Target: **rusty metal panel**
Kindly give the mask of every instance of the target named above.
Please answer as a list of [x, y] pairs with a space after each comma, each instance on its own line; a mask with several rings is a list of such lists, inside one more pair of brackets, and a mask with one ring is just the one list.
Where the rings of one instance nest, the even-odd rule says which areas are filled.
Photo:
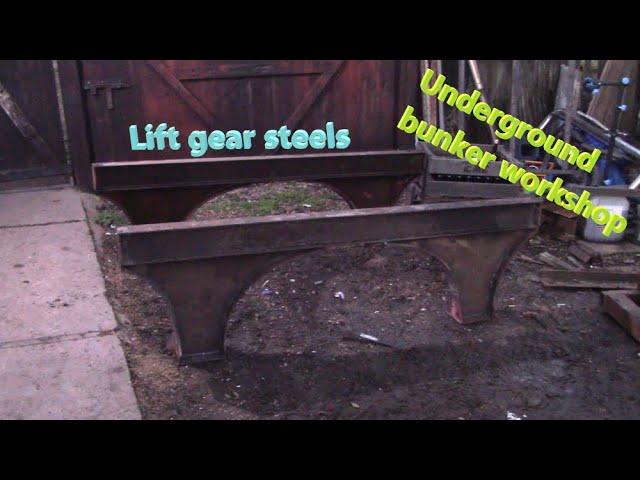
[[477, 177], [498, 177], [500, 166], [499, 162], [492, 162], [488, 164], [486, 169], [482, 169], [470, 163], [466, 160], [447, 156], [429, 156], [429, 166], [428, 170], [429, 174], [470, 176]]
[[118, 232], [121, 244], [122, 264], [127, 266], [201, 259], [234, 255], [241, 255], [311, 249], [333, 244], [356, 242], [403, 241], [445, 236], [538, 228], [540, 199], [526, 198], [457, 202], [343, 211], [230, 219], [199, 222], [194, 221], [119, 227]]
[[475, 182], [428, 180], [426, 184], [425, 194], [429, 196], [456, 197], [479, 198], [500, 198], [523, 197], [525, 196], [523, 189], [518, 185], [499, 183], [489, 183]]

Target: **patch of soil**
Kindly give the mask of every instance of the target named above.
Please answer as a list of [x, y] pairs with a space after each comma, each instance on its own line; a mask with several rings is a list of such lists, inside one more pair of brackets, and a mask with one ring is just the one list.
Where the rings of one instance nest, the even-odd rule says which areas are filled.
[[[397, 244], [332, 248], [297, 257], [275, 268], [252, 286], [233, 309], [227, 331], [227, 360], [192, 366], [180, 366], [164, 345], [172, 327], [167, 303], [145, 280], [119, 268], [117, 239], [112, 227], [100, 232], [99, 254], [109, 298], [116, 312], [133, 384], [145, 419], [233, 419], [250, 418], [329, 419], [483, 419], [639, 418], [640, 410], [640, 348], [615, 322], [601, 312], [599, 292], [588, 290], [544, 289], [534, 275], [542, 266], [515, 259], [506, 268], [497, 292], [495, 320], [487, 323], [462, 326], [447, 315], [448, 288], [444, 268], [436, 259], [425, 256], [410, 246]], [[229, 193], [202, 207], [195, 216], [199, 219], [245, 214], [247, 200], [258, 201], [265, 196], [282, 200], [271, 213], [347, 208], [338, 197], [317, 185], [287, 184], [258, 186]], [[537, 236], [520, 253], [534, 258], [544, 250], [566, 259], [567, 244]], [[391, 348], [343, 339], [346, 331], [365, 332], [395, 346]], [[297, 201], [316, 196], [308, 207]], [[624, 260], [637, 264], [637, 255]]]

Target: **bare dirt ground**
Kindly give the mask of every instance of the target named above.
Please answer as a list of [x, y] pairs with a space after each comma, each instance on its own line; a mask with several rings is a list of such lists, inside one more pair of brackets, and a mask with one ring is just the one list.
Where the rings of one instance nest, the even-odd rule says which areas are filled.
[[[232, 312], [227, 334], [227, 360], [194, 366], [180, 366], [164, 345], [171, 328], [168, 306], [162, 297], [143, 279], [119, 268], [117, 237], [109, 225], [126, 223], [116, 209], [100, 199], [94, 220], [108, 226], [94, 229], [109, 298], [120, 322], [119, 331], [144, 419], [495, 419], [631, 419], [640, 417], [640, 347], [611, 319], [601, 312], [599, 292], [591, 290], [546, 289], [534, 280], [538, 265], [515, 259], [508, 266], [498, 289], [494, 321], [463, 327], [447, 316], [447, 284], [444, 269], [436, 259], [420, 255], [413, 248], [401, 245], [354, 246], [330, 249], [299, 257], [277, 267], [249, 289]], [[196, 219], [347, 208], [345, 203], [328, 190], [316, 185], [294, 183], [259, 186], [230, 192], [203, 206], [196, 214]], [[567, 244], [538, 235], [519, 253], [533, 257], [546, 250], [565, 259]], [[346, 331], [362, 332], [379, 337], [396, 348], [354, 342], [343, 338]], [[609, 258], [613, 264], [638, 264], [637, 254]]]

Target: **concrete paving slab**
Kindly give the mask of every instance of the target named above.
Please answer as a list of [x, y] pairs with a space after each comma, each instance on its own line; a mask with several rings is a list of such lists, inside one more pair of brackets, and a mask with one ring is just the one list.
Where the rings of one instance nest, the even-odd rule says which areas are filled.
[[42, 224], [85, 220], [85, 215], [78, 192], [69, 188], [63, 189], [40, 190], [20, 192], [6, 192], [0, 193], [0, 227]]
[[0, 419], [141, 419], [140, 413], [132, 387], [123, 351], [114, 333], [104, 335], [25, 347], [0, 347]]
[[111, 306], [106, 301], [104, 281], [99, 267], [87, 224], [83, 221], [78, 223], [66, 223], [34, 227], [0, 228], [0, 330], [0, 347], [4, 342], [20, 341], [42, 337], [111, 330], [117, 326]]
[[105, 296], [105, 287], [79, 193], [71, 189], [0, 193], [0, 419], [140, 419], [140, 413], [132, 387], [125, 357], [118, 339], [113, 331], [117, 325], [113, 312]]

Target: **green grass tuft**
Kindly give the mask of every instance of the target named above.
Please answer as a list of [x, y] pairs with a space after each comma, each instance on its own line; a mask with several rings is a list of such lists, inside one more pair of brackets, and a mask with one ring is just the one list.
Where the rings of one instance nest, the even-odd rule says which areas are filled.
[[107, 227], [111, 225], [121, 225], [126, 223], [126, 218], [120, 213], [116, 211], [108, 210], [101, 210], [94, 218], [94, 223], [95, 223], [104, 227]]
[[[243, 215], [250, 216], [262, 216], [276, 213], [287, 209], [302, 210], [320, 208], [326, 203], [326, 199], [320, 198], [304, 191], [296, 190], [291, 190], [287, 191], [266, 193], [257, 200], [250, 201], [234, 196], [214, 202], [208, 207], [210, 211], [221, 213], [237, 212]], [[305, 204], [311, 207], [304, 207]]]

